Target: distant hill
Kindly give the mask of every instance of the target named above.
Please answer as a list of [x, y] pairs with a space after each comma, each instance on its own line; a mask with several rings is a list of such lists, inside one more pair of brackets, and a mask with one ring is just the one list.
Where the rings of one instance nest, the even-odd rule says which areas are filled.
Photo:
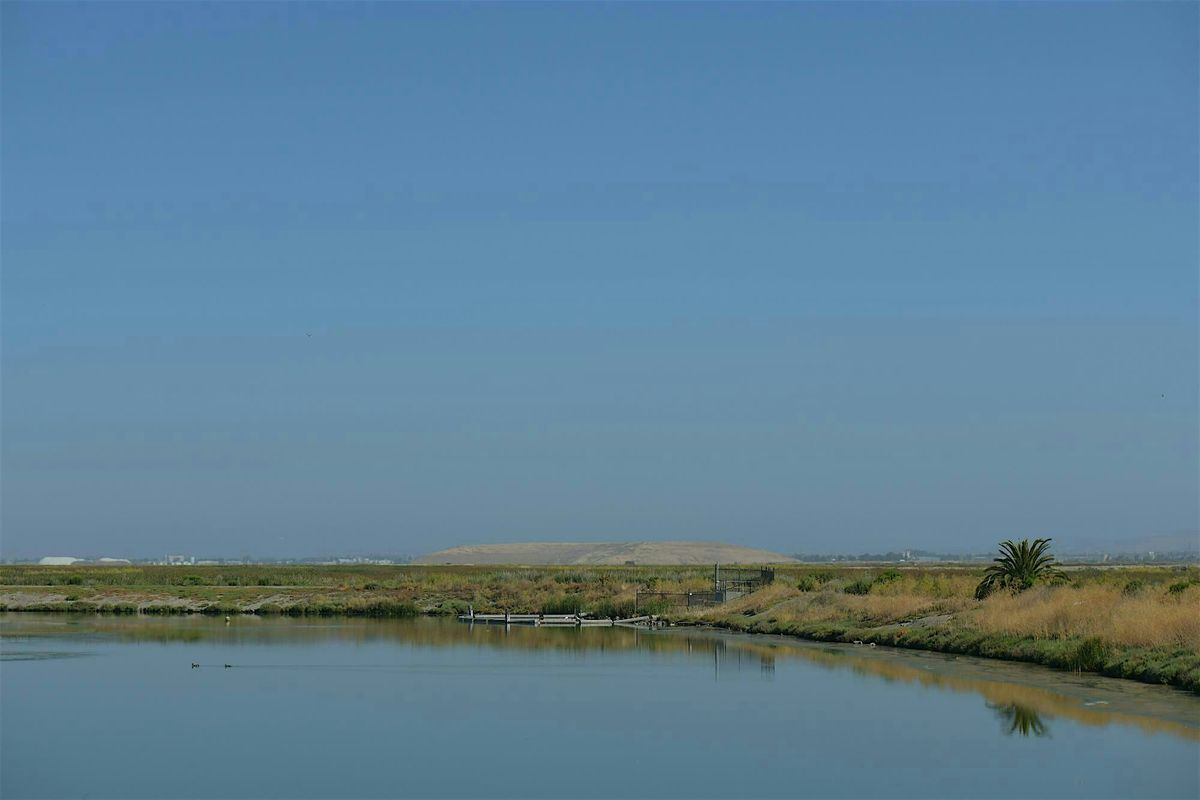
[[620, 565], [628, 563], [662, 565], [709, 564], [717, 563], [748, 564], [794, 562], [793, 558], [774, 552], [726, 544], [706, 542], [665, 541], [660, 542], [583, 543], [543, 542], [460, 546], [432, 553], [415, 559], [416, 564], [488, 565], [495, 564], [546, 565]]

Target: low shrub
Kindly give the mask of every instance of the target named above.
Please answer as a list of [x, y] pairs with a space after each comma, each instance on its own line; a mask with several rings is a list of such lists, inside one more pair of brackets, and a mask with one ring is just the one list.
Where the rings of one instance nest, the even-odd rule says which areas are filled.
[[580, 612], [581, 608], [580, 598], [576, 596], [565, 595], [563, 596], [551, 597], [542, 602], [540, 609], [540, 613], [547, 614], [576, 614]]
[[632, 598], [622, 599], [604, 599], [590, 603], [587, 609], [589, 613], [596, 617], [618, 619], [627, 618], [635, 616], [635, 602]]
[[354, 616], [387, 617], [414, 617], [420, 613], [418, 608], [411, 602], [393, 600], [385, 598], [372, 601], [351, 603], [343, 607], [334, 606], [320, 608], [321, 615], [343, 613]]
[[884, 585], [897, 581], [901, 578], [900, 572], [894, 569], [888, 569], [875, 579], [875, 584]]
[[844, 587], [843, 592], [847, 594], [856, 595], [865, 595], [869, 594], [874, 581], [866, 577], [855, 580]]
[[1072, 668], [1084, 671], [1099, 671], [1104, 667], [1110, 652], [1110, 645], [1099, 637], [1091, 637], [1082, 641], [1077, 647], [1072, 659]]
[[430, 609], [427, 613], [438, 616], [455, 616], [468, 613], [471, 609], [471, 604], [465, 601], [454, 599], [448, 599]]

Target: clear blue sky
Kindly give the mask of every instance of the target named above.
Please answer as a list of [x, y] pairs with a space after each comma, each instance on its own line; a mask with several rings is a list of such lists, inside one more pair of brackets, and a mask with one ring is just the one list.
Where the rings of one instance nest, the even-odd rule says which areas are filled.
[[1063, 544], [1197, 530], [1198, 4], [1186, 3], [605, 4], [93, 4], [3, 3], [3, 555], [418, 553], [459, 543], [515, 540], [716, 539], [791, 552], [983, 548], [1009, 536], [1055, 535]]

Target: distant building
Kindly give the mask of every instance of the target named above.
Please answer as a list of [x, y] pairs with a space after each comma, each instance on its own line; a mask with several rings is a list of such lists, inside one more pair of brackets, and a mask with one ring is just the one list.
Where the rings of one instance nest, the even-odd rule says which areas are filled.
[[82, 561], [83, 559], [73, 557], [59, 556], [45, 556], [38, 561], [39, 565], [58, 565], [56, 566], [70, 565]]
[[165, 564], [170, 565], [195, 565], [195, 558], [189, 556], [168, 554], [165, 558]]
[[120, 558], [102, 557], [97, 559], [96, 563], [104, 565], [130, 565], [132, 562], [128, 559]]

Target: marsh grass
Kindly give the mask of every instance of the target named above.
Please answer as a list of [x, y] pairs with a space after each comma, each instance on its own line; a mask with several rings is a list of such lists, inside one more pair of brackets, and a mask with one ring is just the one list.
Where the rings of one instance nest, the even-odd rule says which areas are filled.
[[[240, 566], [182, 567], [0, 566], [0, 593], [6, 596], [0, 606], [30, 610], [61, 610], [65, 603], [80, 610], [105, 610], [122, 598], [136, 598], [149, 613], [206, 613], [375, 614], [389, 602], [402, 610], [413, 604], [422, 614], [464, 614], [470, 606], [483, 613], [502, 611], [560, 613], [586, 612], [597, 616], [633, 616], [636, 591], [651, 589], [673, 592], [708, 590], [712, 567], [577, 567], [283, 566]], [[70, 586], [73, 601], [57, 591]]]
[[1060, 639], [1074, 637], [1093, 637], [1112, 645], [1144, 647], [1178, 647], [1200, 651], [1200, 588], [1192, 587], [1182, 592], [1151, 588], [1129, 593], [1122, 587], [1110, 584], [1096, 584], [1077, 588], [1044, 587], [1017, 595], [999, 594], [982, 603], [971, 617], [972, 624], [983, 631], [1031, 636], [1041, 639]]

